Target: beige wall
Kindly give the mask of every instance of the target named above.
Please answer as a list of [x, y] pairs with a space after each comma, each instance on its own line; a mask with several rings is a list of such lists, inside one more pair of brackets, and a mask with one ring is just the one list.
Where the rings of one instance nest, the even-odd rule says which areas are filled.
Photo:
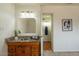
[[[53, 27], [52, 25], [53, 29], [52, 35], [53, 33], [52, 37], [54, 38], [52, 40], [53, 44], [51, 44], [55, 47], [53, 47], [54, 51], [79, 51], [79, 6], [77, 5], [73, 6], [75, 5], [59, 5], [61, 6], [58, 5], [54, 6], [56, 5], [52, 6], [54, 5], [51, 5], [47, 6], [42, 6], [42, 12], [45, 13], [52, 13], [53, 15]], [[61, 22], [63, 18], [65, 18], [70, 19], [68, 18], [72, 19], [73, 23], [73, 31], [66, 32], [62, 31], [62, 22]]]
[[14, 5], [12, 4], [0, 4], [0, 55], [7, 55], [7, 49], [5, 41], [6, 37], [7, 38], [14, 35], [15, 23], [15, 16]]

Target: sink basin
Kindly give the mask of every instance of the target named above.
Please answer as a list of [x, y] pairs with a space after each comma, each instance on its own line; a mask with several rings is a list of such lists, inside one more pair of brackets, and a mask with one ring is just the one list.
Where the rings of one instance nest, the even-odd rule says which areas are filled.
[[40, 40], [16, 40], [16, 42], [29, 42], [38, 41]]
[[34, 39], [31, 37], [19, 37], [17, 41], [23, 41], [21, 42], [25, 41], [24, 42], [34, 41], [38, 41], [40, 39]]

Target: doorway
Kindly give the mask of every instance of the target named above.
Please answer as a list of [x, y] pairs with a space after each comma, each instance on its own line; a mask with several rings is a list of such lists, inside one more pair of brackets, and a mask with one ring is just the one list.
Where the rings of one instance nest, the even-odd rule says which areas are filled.
[[42, 16], [41, 25], [42, 23], [41, 27], [42, 25], [41, 29], [42, 27], [42, 36], [44, 37], [43, 44], [43, 49], [46, 50], [52, 50], [53, 46], [53, 42], [52, 37], [53, 39], [52, 35], [53, 37], [52, 33], [53, 29], [52, 30], [52, 25], [53, 21], [51, 20], [53, 20], [52, 16], [54, 16], [50, 13], [43, 13]]

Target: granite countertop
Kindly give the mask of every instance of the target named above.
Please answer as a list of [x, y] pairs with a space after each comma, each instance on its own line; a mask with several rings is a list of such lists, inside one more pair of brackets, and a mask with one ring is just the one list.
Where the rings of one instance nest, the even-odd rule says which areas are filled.
[[31, 42], [38, 41], [40, 40], [7, 40], [7, 42]]
[[25, 40], [16, 39], [13, 37], [9, 38], [8, 39], [7, 37], [6, 42], [30, 42], [39, 41], [40, 43], [40, 39], [36, 40], [33, 39]]

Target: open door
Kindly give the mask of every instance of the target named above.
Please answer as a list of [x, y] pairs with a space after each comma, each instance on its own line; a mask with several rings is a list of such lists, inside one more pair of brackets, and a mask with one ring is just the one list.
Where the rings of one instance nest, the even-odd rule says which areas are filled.
[[53, 23], [52, 19], [53, 21], [52, 17], [53, 15], [49, 13], [43, 13], [42, 16], [41, 24], [42, 28], [41, 26], [42, 30], [42, 36], [44, 37], [43, 44], [43, 49], [46, 50], [52, 50], [53, 46], [53, 40], [52, 37], [53, 39], [52, 31], [53, 33], [53, 29], [52, 26], [53, 28], [52, 23]]

